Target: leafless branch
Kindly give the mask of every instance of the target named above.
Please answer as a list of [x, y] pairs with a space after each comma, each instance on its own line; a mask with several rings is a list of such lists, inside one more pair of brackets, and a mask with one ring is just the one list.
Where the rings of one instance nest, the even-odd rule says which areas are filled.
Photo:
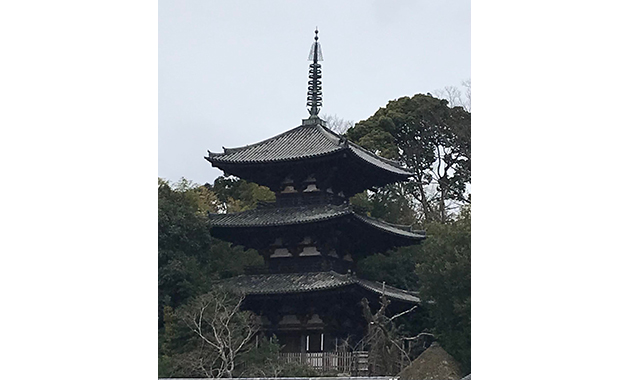
[[395, 315], [388, 319], [391, 321], [392, 321], [397, 318], [404, 315], [409, 313], [416, 309], [417, 307], [417, 305], [403, 312], [399, 313]]

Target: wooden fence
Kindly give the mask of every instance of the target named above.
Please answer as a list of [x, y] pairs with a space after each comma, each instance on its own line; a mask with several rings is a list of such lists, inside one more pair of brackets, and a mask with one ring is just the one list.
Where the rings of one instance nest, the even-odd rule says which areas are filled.
[[300, 353], [281, 353], [281, 358], [288, 363], [292, 363], [307, 364], [322, 372], [333, 372], [352, 374], [367, 374], [368, 368], [367, 361], [368, 353], [363, 351], [357, 351], [353, 352], [322, 352]]

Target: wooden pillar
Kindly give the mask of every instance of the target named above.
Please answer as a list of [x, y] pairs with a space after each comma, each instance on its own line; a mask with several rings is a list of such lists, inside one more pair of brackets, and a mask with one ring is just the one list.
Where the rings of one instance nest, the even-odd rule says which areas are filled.
[[301, 364], [305, 364], [306, 362], [306, 335], [304, 330], [301, 331], [300, 342], [300, 347], [301, 345], [300, 354], [301, 354], [300, 358], [300, 362]]

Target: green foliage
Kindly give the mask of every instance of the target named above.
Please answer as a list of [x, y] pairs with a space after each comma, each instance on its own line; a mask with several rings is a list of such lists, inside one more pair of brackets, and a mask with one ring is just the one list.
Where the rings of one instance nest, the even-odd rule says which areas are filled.
[[208, 267], [208, 255], [212, 246], [206, 217], [199, 209], [198, 193], [192, 189], [189, 183], [183, 180], [173, 188], [165, 181], [159, 181], [158, 192], [158, 283], [160, 310], [166, 305], [176, 308], [192, 296], [199, 293], [209, 280], [214, 277]]
[[276, 377], [281, 373], [283, 366], [279, 359], [281, 347], [276, 337], [267, 338], [259, 335], [257, 346], [241, 356], [239, 360], [239, 377]]
[[408, 195], [407, 184], [395, 183], [381, 188], [376, 191], [367, 190], [352, 197], [350, 200], [354, 207], [364, 212], [368, 215], [391, 223], [411, 225], [419, 222], [412, 198]]
[[[324, 375], [308, 364], [293, 363], [288, 363], [281, 359], [280, 352], [282, 347], [275, 336], [270, 337], [272, 338], [259, 337], [257, 346], [241, 356], [239, 360], [238, 377], [264, 377], [268, 378], [283, 377], [318, 377]], [[327, 374], [333, 376], [336, 374]]]
[[372, 117], [358, 123], [347, 131], [347, 137], [367, 149], [386, 158], [403, 160], [414, 172], [414, 181], [402, 188], [407, 196], [412, 197], [420, 204], [421, 220], [446, 222], [449, 218], [449, 208], [454, 202], [465, 203], [471, 201], [466, 191], [466, 184], [470, 182], [470, 113], [460, 107], [450, 108], [447, 101], [419, 94], [411, 98], [405, 97], [389, 102], [385, 108], [381, 108]]
[[220, 176], [215, 180], [214, 185], [206, 185], [206, 187], [211, 189], [216, 195], [222, 209], [226, 212], [236, 212], [243, 211], [255, 208], [259, 202], [271, 202], [275, 201], [275, 194], [266, 187], [262, 186], [237, 178]]
[[419, 248], [418, 253], [419, 261], [416, 272], [421, 280], [420, 290], [421, 298], [434, 301], [429, 308], [430, 315], [439, 341], [443, 348], [462, 364], [464, 372], [470, 373], [471, 315], [471, 221], [469, 209], [464, 209], [460, 216], [456, 221], [446, 224], [431, 223], [427, 227], [428, 239]]
[[[470, 350], [471, 334], [470, 330], [471, 316], [470, 312], [471, 302], [471, 247], [470, 208], [464, 207], [456, 220], [446, 223], [431, 222], [425, 225], [429, 237], [420, 245], [396, 249], [384, 254], [373, 255], [359, 261], [357, 271], [361, 277], [379, 282], [384, 281], [390, 285], [409, 290], [419, 290], [421, 298], [434, 302], [425, 306], [428, 313], [428, 321], [421, 316], [422, 321], [418, 326], [432, 326], [432, 330], [445, 350], [461, 363], [465, 371], [470, 371]], [[412, 325], [407, 331], [412, 335], [419, 333]]]
[[[185, 326], [175, 320], [174, 313], [181, 312], [183, 305], [192, 302], [210, 289], [214, 280], [242, 274], [244, 267], [262, 264], [262, 258], [253, 250], [244, 251], [241, 247], [231, 247], [230, 244], [211, 237], [207, 213], [228, 209], [232, 211], [253, 207], [257, 202], [271, 200], [268, 189], [243, 181], [220, 177], [216, 186], [199, 186], [185, 179], [173, 184], [158, 178], [158, 295], [159, 311], [158, 315], [159, 359], [159, 376], [205, 376], [199, 365], [208, 359], [208, 345], [199, 342]], [[219, 196], [213, 189], [219, 189]]]
[[357, 273], [359, 277], [378, 282], [384, 282], [389, 285], [403, 289], [415, 291], [419, 286], [419, 278], [415, 270], [416, 265], [418, 261], [416, 251], [412, 248], [406, 247], [391, 251], [386, 254], [375, 254], [359, 261], [357, 265]]
[[[159, 179], [158, 184], [158, 260], [159, 322], [162, 327], [162, 313], [164, 305], [175, 309], [194, 296], [205, 293], [213, 280], [242, 274], [245, 266], [262, 264], [262, 258], [253, 250], [246, 251], [238, 247], [231, 247], [229, 243], [212, 238], [210, 234], [210, 227], [208, 223], [207, 212], [217, 212], [223, 205], [211, 187], [196, 185], [184, 179], [172, 186], [166, 181]], [[257, 199], [257, 195], [250, 195], [250, 199]], [[255, 188], [251, 186], [240, 186], [249, 189]]]
[[164, 318], [163, 327], [158, 330], [159, 349], [158, 352], [158, 374], [160, 378], [179, 377], [194, 377], [199, 373], [196, 369], [197, 352], [199, 345], [193, 334], [187, 326], [177, 319], [173, 309], [169, 306], [164, 306], [163, 314]]
[[291, 363], [283, 363], [281, 371], [279, 375], [283, 377], [304, 377], [308, 378], [312, 377], [329, 376], [333, 376], [333, 374], [324, 374], [307, 364], [296, 363], [295, 362]]
[[449, 107], [447, 101], [420, 94], [410, 97], [404, 97], [390, 102], [371, 117], [358, 123], [347, 131], [348, 138], [383, 157], [402, 160], [416, 173], [410, 183], [390, 185], [375, 192], [366, 192], [356, 195], [350, 202], [372, 216], [394, 223], [422, 226], [428, 233], [428, 239], [419, 246], [402, 248], [365, 258], [358, 263], [357, 272], [366, 278], [410, 290], [419, 289], [422, 298], [435, 301], [429, 306], [430, 324], [444, 348], [463, 364], [465, 371], [470, 369], [470, 198], [466, 190], [471, 174], [470, 113], [460, 107]]

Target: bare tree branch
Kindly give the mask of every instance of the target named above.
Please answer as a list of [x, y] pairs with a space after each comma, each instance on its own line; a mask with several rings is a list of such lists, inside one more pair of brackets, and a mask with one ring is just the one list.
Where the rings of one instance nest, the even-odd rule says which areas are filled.
[[236, 368], [236, 362], [239, 356], [250, 350], [252, 346], [251, 341], [253, 337], [259, 330], [259, 326], [250, 312], [241, 311], [241, 306], [244, 296], [234, 296], [222, 290], [218, 289], [199, 297], [179, 314], [186, 324], [210, 349], [208, 356], [200, 352], [199, 367], [204, 374], [209, 377], [232, 377]]
[[404, 315], [409, 313], [417, 308], [417, 305], [403, 312], [397, 314], [390, 318], [388, 319], [391, 321], [392, 321], [397, 318]]

